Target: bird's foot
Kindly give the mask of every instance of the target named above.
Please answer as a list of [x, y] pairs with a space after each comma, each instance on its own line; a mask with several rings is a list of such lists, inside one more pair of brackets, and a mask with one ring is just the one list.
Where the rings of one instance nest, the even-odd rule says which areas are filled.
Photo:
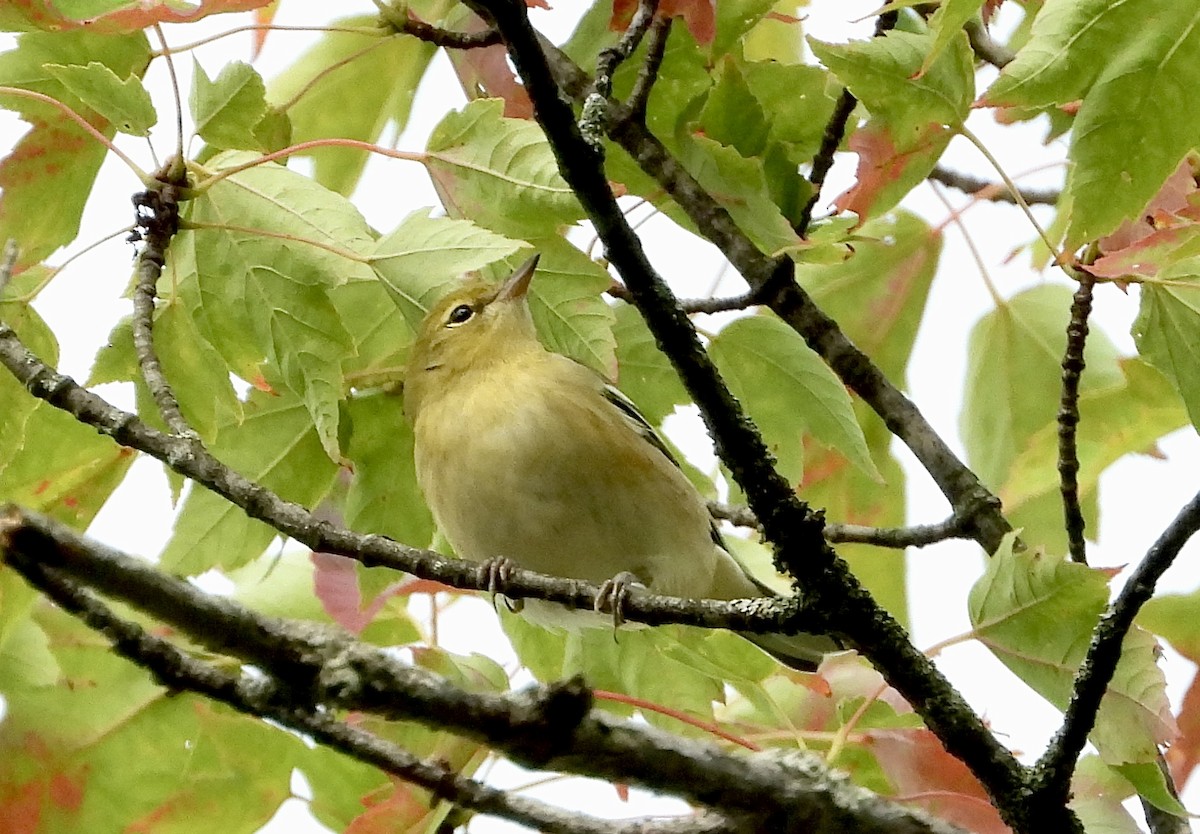
[[518, 613], [524, 608], [524, 600], [513, 600], [498, 592], [499, 587], [508, 581], [514, 569], [520, 567], [507, 557], [496, 557], [485, 561], [478, 568], [478, 575], [480, 584], [484, 585], [492, 600], [494, 607], [498, 598], [503, 601], [508, 610], [514, 613]]
[[635, 574], [626, 571], [618, 574], [602, 584], [596, 598], [594, 609], [600, 613], [611, 612], [614, 630], [618, 628], [625, 622], [624, 609], [627, 602], [635, 589], [646, 590]]

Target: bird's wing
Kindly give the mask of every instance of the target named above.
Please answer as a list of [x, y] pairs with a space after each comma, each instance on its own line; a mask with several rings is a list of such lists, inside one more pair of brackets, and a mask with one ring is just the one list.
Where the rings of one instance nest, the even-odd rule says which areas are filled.
[[619, 411], [638, 434], [666, 457], [673, 464], [681, 469], [679, 462], [656, 431], [641, 413], [633, 402], [617, 388], [609, 384], [604, 384], [602, 391], [604, 398]]
[[[658, 433], [641, 413], [633, 402], [617, 388], [605, 383], [603, 390], [604, 398], [619, 411], [640, 436], [662, 453], [673, 464], [682, 471], [680, 463]], [[758, 580], [725, 543], [715, 519], [710, 519], [710, 536], [714, 544], [730, 555], [743, 572], [763, 595], [769, 597], [777, 596], [776, 592]]]
[[[846, 648], [841, 641], [827, 635], [801, 633], [787, 636], [771, 634], [754, 634], [742, 633], [743, 636], [786, 665], [802, 671], [814, 671], [825, 654]], [[683, 469], [666, 444], [629, 398], [612, 385], [604, 384], [603, 391], [606, 400], [616, 408], [638, 434], [658, 450], [677, 467]], [[777, 597], [777, 593], [757, 579], [735, 553], [726, 546], [715, 521], [710, 519], [710, 533], [714, 544], [727, 554], [732, 562], [764, 597]]]

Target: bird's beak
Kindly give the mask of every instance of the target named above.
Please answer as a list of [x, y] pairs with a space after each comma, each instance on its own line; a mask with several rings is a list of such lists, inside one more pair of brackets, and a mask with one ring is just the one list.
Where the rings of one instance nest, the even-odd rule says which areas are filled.
[[517, 268], [501, 287], [497, 295], [497, 300], [506, 301], [525, 298], [540, 257], [540, 253], [534, 255]]

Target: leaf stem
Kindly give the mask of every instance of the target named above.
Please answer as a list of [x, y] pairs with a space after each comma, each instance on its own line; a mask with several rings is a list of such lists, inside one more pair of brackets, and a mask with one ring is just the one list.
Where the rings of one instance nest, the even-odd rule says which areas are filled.
[[993, 167], [1008, 189], [1014, 200], [1021, 209], [1046, 247], [1054, 256], [1055, 263], [1066, 271], [1069, 278], [1075, 279], [1066, 268], [1064, 262], [1065, 254], [1059, 251], [1051, 241], [1048, 235], [1031, 211], [1030, 207], [1024, 196], [997, 159], [986, 146], [964, 123], [957, 126], [958, 132], [972, 143]]
[[119, 158], [139, 179], [146, 186], [153, 184], [154, 179], [121, 150], [106, 136], [86, 119], [69, 106], [50, 96], [16, 87], [0, 86], [0, 94], [35, 100], [53, 106], [75, 122], [97, 141]]

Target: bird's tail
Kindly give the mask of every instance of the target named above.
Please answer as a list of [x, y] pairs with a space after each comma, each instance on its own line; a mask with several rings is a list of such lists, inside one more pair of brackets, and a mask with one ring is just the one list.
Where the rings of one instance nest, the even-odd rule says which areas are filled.
[[[814, 671], [825, 654], [841, 650], [845, 648], [839, 641], [828, 635], [805, 633], [786, 635], [770, 633], [737, 633], [788, 666], [799, 671]], [[776, 592], [753, 576], [745, 566], [725, 547], [714, 528], [714, 538], [721, 550], [713, 579], [712, 597], [730, 599], [744, 597], [779, 597]]]

